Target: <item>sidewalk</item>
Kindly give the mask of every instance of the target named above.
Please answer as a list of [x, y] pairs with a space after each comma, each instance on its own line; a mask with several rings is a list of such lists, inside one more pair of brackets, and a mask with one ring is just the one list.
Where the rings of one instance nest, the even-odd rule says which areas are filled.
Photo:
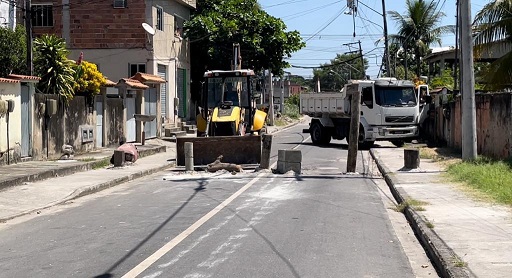
[[[106, 148], [93, 152], [75, 156], [74, 160], [64, 161], [33, 161], [16, 164], [0, 166], [0, 222], [31, 213], [60, 204], [72, 199], [89, 194], [147, 175], [169, 168], [175, 164], [176, 154], [176, 143], [158, 139], [147, 140], [144, 146], [138, 145], [139, 159], [133, 164], [121, 168], [105, 167], [106, 161], [110, 159], [115, 148]], [[296, 125], [299, 121], [283, 126], [268, 126], [267, 133], [274, 133]]]
[[[174, 165], [176, 155], [174, 143], [157, 139], [147, 140], [145, 146], [137, 146], [140, 156], [136, 162], [119, 168], [109, 166], [105, 169], [105, 160], [109, 160], [114, 149], [105, 149], [92, 153], [76, 156], [74, 161], [33, 161], [0, 167], [0, 222], [47, 208], [67, 201], [82, 196], [144, 176], [163, 170]], [[104, 167], [96, 169], [99, 165]], [[79, 161], [83, 158], [87, 161]]]
[[413, 170], [406, 170], [402, 169], [404, 165], [403, 150], [383, 147], [375, 148], [370, 151], [393, 194], [398, 203], [408, 200], [416, 200], [428, 203], [421, 206], [424, 210], [407, 207], [404, 212], [420, 241], [425, 248], [432, 262], [440, 272], [440, 277], [510, 277], [512, 272], [512, 210], [506, 207], [487, 203], [474, 200], [457, 185], [449, 184], [443, 175], [444, 171], [441, 166], [429, 159], [421, 159], [420, 168]]

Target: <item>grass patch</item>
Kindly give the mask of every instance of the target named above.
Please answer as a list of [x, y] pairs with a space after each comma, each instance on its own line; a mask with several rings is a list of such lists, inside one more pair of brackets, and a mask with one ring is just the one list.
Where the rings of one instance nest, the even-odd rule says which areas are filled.
[[102, 159], [95, 163], [94, 164], [92, 168], [93, 169], [99, 169], [108, 167], [110, 164], [110, 158], [108, 157], [103, 159]]
[[434, 227], [434, 224], [429, 221], [427, 221], [426, 224], [427, 227], [431, 229], [435, 228]]
[[397, 205], [395, 209], [397, 212], [401, 212], [403, 213], [406, 208], [409, 207], [410, 207], [417, 211], [425, 211], [425, 209], [423, 206], [430, 204], [428, 202], [412, 199], [408, 199], [406, 200], [400, 204]]
[[79, 161], [84, 162], [89, 162], [96, 161], [96, 159], [91, 157], [87, 158], [79, 159]]
[[494, 160], [484, 157], [480, 157], [475, 160], [467, 162], [459, 162], [448, 166], [448, 175], [453, 181], [462, 182], [475, 189], [499, 203], [508, 205], [512, 205], [512, 161], [506, 161]]
[[467, 265], [467, 263], [463, 261], [464, 260], [458, 258], [454, 256], [453, 258], [453, 262], [454, 266], [459, 267], [466, 267]]

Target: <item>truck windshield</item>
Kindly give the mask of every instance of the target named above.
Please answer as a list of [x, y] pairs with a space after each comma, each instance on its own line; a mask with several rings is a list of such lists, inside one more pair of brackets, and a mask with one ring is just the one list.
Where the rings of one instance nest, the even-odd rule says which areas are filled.
[[375, 86], [375, 94], [376, 104], [383, 106], [416, 106], [417, 102], [417, 97], [415, 93], [414, 88], [410, 87], [379, 87]]
[[210, 108], [215, 107], [223, 101], [231, 101], [234, 106], [240, 106], [240, 102], [242, 102], [242, 106], [246, 106], [248, 102], [248, 85], [246, 77], [218, 77], [214, 78], [208, 78], [208, 107]]

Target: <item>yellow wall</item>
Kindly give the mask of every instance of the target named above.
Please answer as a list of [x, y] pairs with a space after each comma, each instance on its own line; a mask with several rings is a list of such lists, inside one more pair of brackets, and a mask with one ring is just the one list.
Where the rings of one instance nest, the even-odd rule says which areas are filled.
[[[21, 96], [20, 94], [21, 90], [20, 83], [13, 84], [9, 83], [0, 83], [0, 99], [5, 100], [15, 100], [14, 112], [9, 114], [9, 146], [11, 149], [16, 148], [20, 149], [21, 143]], [[7, 118], [5, 114], [4, 116], [0, 118], [0, 153], [4, 153], [7, 149]]]

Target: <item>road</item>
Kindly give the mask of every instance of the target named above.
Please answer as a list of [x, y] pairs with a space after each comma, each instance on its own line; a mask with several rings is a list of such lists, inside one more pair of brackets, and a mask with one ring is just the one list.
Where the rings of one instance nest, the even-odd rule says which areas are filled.
[[277, 150], [295, 148], [301, 150], [303, 158], [303, 172], [300, 176], [290, 173], [279, 175], [267, 171], [255, 173], [251, 171], [235, 175], [228, 173], [200, 173], [188, 174], [172, 169], [103, 191], [54, 208], [35, 216], [19, 219], [3, 224], [0, 229], [0, 277], [436, 277], [436, 274], [401, 214], [389, 209], [393, 206], [390, 195], [381, 179], [377, 176], [367, 153], [361, 151], [358, 160], [358, 174], [342, 174], [346, 169], [346, 145], [339, 141], [324, 148], [312, 146], [307, 134], [300, 133], [305, 125], [299, 125], [273, 135], [272, 163], [277, 159]]

